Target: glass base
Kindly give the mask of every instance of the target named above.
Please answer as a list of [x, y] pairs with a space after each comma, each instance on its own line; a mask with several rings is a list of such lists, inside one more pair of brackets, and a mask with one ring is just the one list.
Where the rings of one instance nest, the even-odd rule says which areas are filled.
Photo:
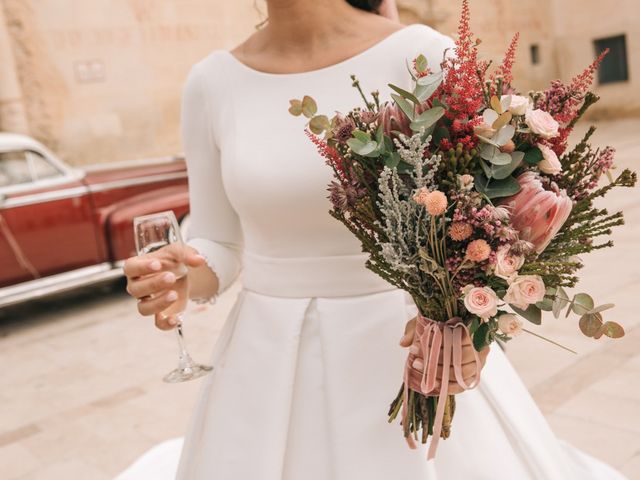
[[213, 367], [194, 363], [189, 365], [180, 366], [162, 378], [165, 383], [179, 383], [199, 378], [209, 373], [213, 370]]

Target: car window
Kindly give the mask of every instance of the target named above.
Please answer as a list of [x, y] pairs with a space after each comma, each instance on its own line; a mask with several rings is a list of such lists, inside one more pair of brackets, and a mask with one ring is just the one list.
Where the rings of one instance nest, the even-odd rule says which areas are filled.
[[8, 152], [0, 152], [0, 187], [22, 184], [31, 182], [32, 178], [27, 160], [27, 154], [23, 151], [10, 151]]
[[33, 151], [29, 151], [28, 154], [31, 165], [34, 180], [39, 180], [58, 177], [64, 174], [60, 171], [39, 153]]

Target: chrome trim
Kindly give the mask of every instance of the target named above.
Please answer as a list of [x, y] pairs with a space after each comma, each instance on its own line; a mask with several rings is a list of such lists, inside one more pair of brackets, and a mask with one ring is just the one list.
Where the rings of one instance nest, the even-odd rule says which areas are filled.
[[99, 264], [45, 277], [6, 287], [0, 288], [0, 307], [2, 307], [45, 296], [73, 289], [78, 287], [92, 284], [111, 279], [117, 278], [123, 275], [122, 269], [116, 264], [124, 262], [117, 262], [114, 264], [107, 262]]
[[52, 201], [81, 196], [87, 194], [89, 190], [86, 186], [78, 186], [56, 191], [50, 191], [18, 197], [6, 199], [5, 202], [0, 205], [3, 208], [11, 208]]
[[184, 161], [183, 157], [176, 155], [171, 156], [126, 160], [120, 161], [87, 165], [83, 167], [86, 172], [99, 172], [122, 168], [133, 168], [143, 166], [148, 166], [169, 164], [176, 163], [180, 161]]
[[187, 177], [187, 173], [184, 171], [181, 172], [169, 173], [130, 179], [118, 180], [96, 184], [90, 184], [88, 185], [91, 192], [99, 192], [112, 189], [126, 187], [136, 185], [165, 181]]
[[[187, 177], [187, 173], [183, 171], [168, 174], [164, 174], [107, 182], [85, 186], [80, 186], [54, 191], [50, 191], [6, 199], [0, 203], [0, 208], [11, 208], [16, 207], [81, 196], [88, 193], [100, 192], [113, 189], [177, 179]], [[37, 184], [43, 186], [37, 182], [33, 182], [28, 185], [33, 186]], [[5, 193], [1, 189], [0, 193]]]

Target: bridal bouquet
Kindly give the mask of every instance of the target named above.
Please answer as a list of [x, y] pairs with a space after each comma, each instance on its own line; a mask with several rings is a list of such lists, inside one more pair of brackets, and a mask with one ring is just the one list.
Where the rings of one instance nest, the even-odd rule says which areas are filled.
[[[331, 118], [318, 114], [316, 103], [310, 96], [290, 101], [289, 112], [309, 118], [306, 132], [335, 174], [328, 188], [332, 208], [329, 213], [343, 224], [361, 241], [363, 250], [369, 255], [366, 266], [390, 283], [410, 293], [418, 309], [416, 333], [406, 361], [403, 386], [389, 408], [390, 423], [401, 412], [404, 436], [411, 447], [432, 437], [428, 457], [433, 459], [439, 438], [448, 436], [455, 407], [455, 396], [447, 394], [449, 381], [457, 382], [463, 389], [473, 388], [480, 378], [478, 352], [497, 339], [507, 341], [524, 330], [521, 318], [538, 325], [544, 311], [577, 315], [579, 328], [587, 337], [621, 337], [625, 330], [617, 323], [603, 319], [603, 312], [614, 305], [597, 305], [587, 293], [568, 294], [565, 289], [577, 284], [577, 272], [583, 265], [581, 254], [613, 245], [608, 238], [613, 227], [623, 224], [622, 212], [611, 213], [593, 203], [616, 186], [634, 186], [637, 174], [626, 169], [613, 178], [614, 148], [594, 148], [588, 143], [595, 129], [591, 128], [573, 149], [568, 149], [568, 137], [580, 117], [599, 99], [589, 89], [604, 54], [568, 84], [555, 80], [546, 90], [522, 95], [514, 88], [512, 70], [519, 35], [515, 35], [502, 63], [495, 68], [478, 56], [478, 42], [470, 31], [468, 0], [464, 0], [454, 55], [445, 54], [439, 70], [433, 72], [422, 54], [407, 66], [414, 87], [410, 92], [391, 84], [393, 102], [381, 102], [377, 91], [367, 98], [355, 76], [351, 78], [365, 105]], [[476, 374], [471, 383], [465, 383], [461, 365], [462, 345], [470, 340], [474, 346]], [[441, 386], [435, 381], [439, 365], [441, 369]], [[449, 380], [450, 368], [456, 378]]]

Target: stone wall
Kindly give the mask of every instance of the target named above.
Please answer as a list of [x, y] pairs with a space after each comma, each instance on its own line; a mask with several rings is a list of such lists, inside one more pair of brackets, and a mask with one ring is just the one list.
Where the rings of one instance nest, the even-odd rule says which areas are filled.
[[[169, 155], [179, 152], [179, 102], [182, 83], [190, 66], [216, 48], [231, 48], [252, 32], [265, 7], [261, 0], [0, 0], [0, 61], [3, 67], [0, 77], [0, 130], [26, 132], [50, 146], [65, 160], [74, 165], [118, 160]], [[640, 64], [640, 26], [635, 14], [635, 0], [518, 0], [471, 0], [473, 28], [483, 40], [482, 49], [486, 57], [499, 62], [514, 32], [519, 30], [522, 34], [516, 70], [518, 86], [523, 90], [543, 88], [553, 78], [569, 79], [589, 63], [593, 56], [592, 39], [619, 33], [627, 33], [631, 81], [597, 88], [603, 99], [594, 112], [603, 115], [639, 113], [637, 69]], [[398, 0], [404, 23], [425, 22], [450, 35], [455, 35], [460, 9], [459, 0]], [[531, 65], [530, 46], [539, 45], [540, 64]]]
[[[53, 148], [65, 160], [74, 165], [126, 159], [169, 155], [179, 152], [179, 107], [180, 89], [190, 66], [216, 48], [230, 48], [251, 32], [259, 17], [252, 1], [196, 0], [3, 0], [6, 30], [9, 35], [29, 133]], [[18, 131], [9, 124], [5, 129]]]

